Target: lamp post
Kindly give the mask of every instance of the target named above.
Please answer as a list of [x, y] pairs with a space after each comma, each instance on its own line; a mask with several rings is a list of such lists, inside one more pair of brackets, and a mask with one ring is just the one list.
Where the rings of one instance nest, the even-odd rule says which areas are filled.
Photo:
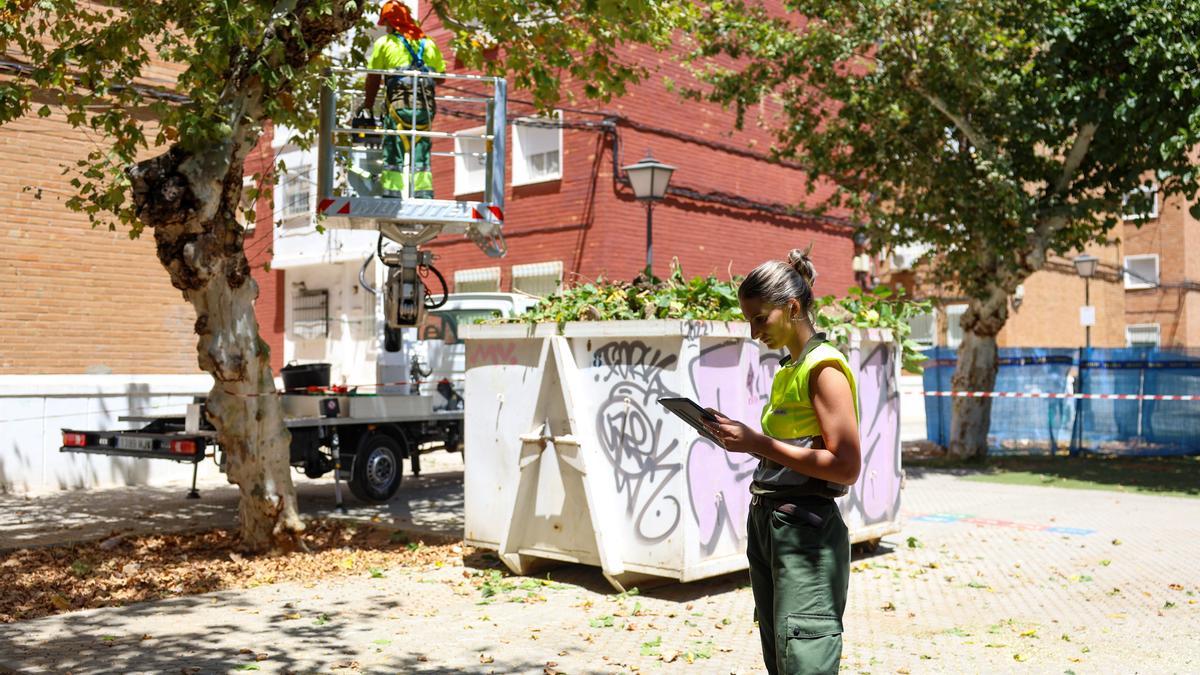
[[637, 163], [621, 167], [626, 173], [635, 195], [636, 199], [645, 203], [647, 215], [646, 226], [646, 275], [652, 277], [652, 213], [654, 202], [664, 199], [672, 173], [676, 167], [664, 164], [654, 159], [648, 148], [646, 156]]
[[1089, 281], [1096, 271], [1098, 261], [1096, 257], [1086, 254], [1082, 254], [1074, 259], [1074, 265], [1079, 276], [1085, 280], [1085, 305], [1081, 313], [1081, 321], [1085, 327], [1085, 346], [1090, 349], [1091, 345], [1090, 334], [1090, 329], [1095, 320], [1094, 310], [1090, 305], [1090, 292]]
[[[1090, 279], [1095, 273], [1098, 263], [1098, 258], [1087, 254], [1082, 254], [1074, 259], [1073, 263], [1079, 276], [1085, 280], [1085, 304], [1081, 311], [1081, 322], [1085, 328], [1085, 354], [1090, 351], [1091, 345], [1090, 331], [1091, 325], [1095, 323], [1095, 310], [1090, 304]], [[1082, 445], [1084, 431], [1087, 425], [1084, 420], [1085, 408], [1082, 400], [1077, 397], [1074, 436], [1070, 453], [1073, 457], [1078, 454], [1078, 450]], [[1078, 381], [1076, 387], [1076, 392], [1084, 392], [1085, 387], [1086, 361], [1082, 355], [1079, 362]]]

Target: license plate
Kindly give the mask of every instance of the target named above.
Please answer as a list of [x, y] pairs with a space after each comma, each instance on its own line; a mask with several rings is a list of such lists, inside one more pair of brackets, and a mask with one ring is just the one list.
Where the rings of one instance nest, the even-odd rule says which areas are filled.
[[125, 436], [117, 436], [117, 448], [130, 450], [149, 451], [153, 450], [153, 439], [149, 438]]

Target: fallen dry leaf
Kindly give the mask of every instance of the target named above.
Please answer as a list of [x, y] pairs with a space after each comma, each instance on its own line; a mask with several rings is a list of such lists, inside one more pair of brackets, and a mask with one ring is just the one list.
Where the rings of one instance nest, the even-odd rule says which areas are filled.
[[[313, 584], [314, 580], [356, 573], [339, 567], [337, 563], [351, 557], [357, 568], [417, 568], [462, 560], [462, 553], [452, 553], [452, 545], [463, 549], [462, 544], [423, 544], [413, 551], [404, 543], [392, 542], [372, 527], [350, 528], [340, 521], [309, 521], [303, 538], [310, 551], [275, 555], [252, 555], [239, 552], [236, 530], [218, 529], [183, 534], [123, 536], [121, 545], [103, 549], [98, 540], [63, 546], [8, 550], [0, 553], [0, 568], [5, 570], [5, 593], [0, 593], [0, 623], [11, 623], [75, 610], [124, 605], [181, 595], [190, 595], [292, 581]], [[71, 572], [72, 561], [87, 560], [92, 572], [82, 576]]]
[[491, 656], [483, 653], [480, 653], [479, 657], [480, 663], [485, 664], [489, 664], [494, 663], [495, 659]]

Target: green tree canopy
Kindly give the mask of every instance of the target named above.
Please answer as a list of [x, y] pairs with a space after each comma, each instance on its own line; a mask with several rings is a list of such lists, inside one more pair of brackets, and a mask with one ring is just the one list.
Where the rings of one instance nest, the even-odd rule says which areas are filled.
[[[995, 378], [995, 336], [1007, 319], [1007, 297], [1052, 254], [1063, 255], [1109, 237], [1124, 208], [1148, 209], [1148, 193], [1139, 187], [1154, 184], [1160, 196], [1183, 194], [1194, 199], [1200, 178], [1193, 160], [1200, 130], [1200, 4], [1186, 0], [791, 0], [785, 12], [740, 0], [710, 2], [694, 26], [693, 66], [706, 85], [689, 95], [734, 106], [741, 121], [764, 98], [781, 102], [786, 116], [776, 124], [778, 155], [804, 164], [815, 179], [832, 180], [839, 188], [825, 206], [848, 208], [860, 218], [874, 247], [916, 243], [928, 246], [936, 282], [959, 289], [972, 300], [961, 321], [965, 336], [955, 388], [990, 390]], [[986, 435], [988, 399], [955, 401], [955, 442], [965, 454], [982, 454]]]

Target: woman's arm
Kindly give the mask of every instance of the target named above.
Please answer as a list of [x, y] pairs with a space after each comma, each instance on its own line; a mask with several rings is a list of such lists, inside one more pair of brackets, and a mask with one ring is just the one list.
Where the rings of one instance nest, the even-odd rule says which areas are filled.
[[724, 443], [726, 450], [734, 452], [748, 452], [773, 461], [808, 476], [845, 485], [856, 483], [861, 467], [861, 456], [855, 406], [849, 382], [843, 372], [832, 364], [817, 366], [810, 375], [809, 386], [810, 396], [821, 427], [825, 448], [806, 448], [790, 444], [754, 431], [745, 425], [713, 411], [718, 417], [718, 424], [709, 424], [710, 429]]

